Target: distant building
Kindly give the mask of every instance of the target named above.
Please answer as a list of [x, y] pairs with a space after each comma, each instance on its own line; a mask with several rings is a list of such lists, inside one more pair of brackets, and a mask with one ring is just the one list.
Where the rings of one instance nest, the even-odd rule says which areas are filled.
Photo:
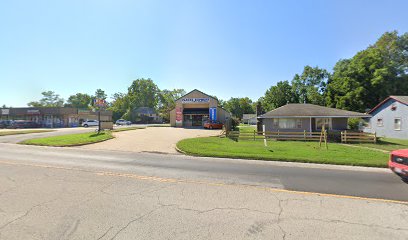
[[368, 112], [372, 116], [363, 129], [366, 132], [374, 133], [375, 132], [377, 136], [382, 137], [396, 138], [403, 139], [408, 139], [408, 96], [390, 96], [376, 106]]
[[176, 100], [176, 107], [170, 113], [170, 122], [171, 126], [180, 127], [202, 127], [206, 121], [217, 121], [225, 124], [230, 121], [231, 117], [231, 113], [222, 108], [218, 104], [218, 100], [215, 98], [196, 89]]
[[252, 125], [256, 125], [257, 123], [257, 115], [255, 114], [243, 114], [242, 123]]
[[265, 126], [266, 131], [274, 132], [278, 130], [284, 132], [304, 132], [302, 131], [312, 132], [321, 131], [324, 124], [325, 129], [336, 131], [346, 130], [348, 126], [348, 118], [368, 118], [371, 116], [364, 113], [355, 112], [309, 104], [287, 104], [264, 114], [258, 117]]
[[[26, 120], [35, 122], [39, 124], [40, 126], [53, 128], [58, 127], [76, 127], [81, 125], [83, 121], [88, 120], [98, 120], [98, 113], [92, 111], [88, 109], [82, 109], [67, 107], [28, 107], [26, 108], [0, 108], [0, 120]], [[112, 121], [112, 111], [101, 111], [101, 121]]]
[[159, 115], [153, 108], [147, 107], [138, 107], [140, 108], [135, 108], [132, 112], [132, 119], [137, 123], [162, 123], [162, 119]]

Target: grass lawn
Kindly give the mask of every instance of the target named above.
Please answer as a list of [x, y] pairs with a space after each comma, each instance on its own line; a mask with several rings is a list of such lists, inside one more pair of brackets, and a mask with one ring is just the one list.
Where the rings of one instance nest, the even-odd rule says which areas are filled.
[[329, 143], [329, 148], [327, 151], [324, 147], [320, 148], [318, 142], [282, 141], [268, 141], [268, 147], [265, 147], [263, 141], [254, 141], [248, 140], [236, 142], [228, 138], [210, 137], [205, 138], [195, 138], [182, 140], [176, 144], [178, 148], [190, 155], [214, 157], [242, 158], [247, 159], [269, 160], [276, 161], [286, 161], [331, 164], [346, 165], [352, 165], [376, 167], [387, 167], [388, 154], [382, 152], [361, 148], [356, 148], [334, 143]]
[[257, 130], [256, 126], [253, 126], [243, 125], [242, 124], [238, 126], [240, 132], [243, 133], [253, 133], [255, 129], [256, 130]]
[[26, 140], [27, 141], [20, 142], [20, 144], [34, 145], [47, 146], [64, 147], [62, 146], [77, 146], [82, 145], [99, 142], [107, 140], [114, 138], [113, 137], [110, 131], [105, 131], [98, 134], [94, 132], [88, 133], [73, 134], [57, 136], [42, 138]]
[[14, 130], [16, 131], [12, 130], [7, 130], [9, 131], [0, 131], [0, 136], [14, 135], [21, 134], [37, 133], [50, 132], [55, 131], [53, 130]]
[[385, 138], [380, 138], [377, 142], [376, 144], [370, 143], [353, 143], [353, 145], [367, 147], [379, 149], [389, 151], [391, 151], [399, 149], [408, 149], [408, 140], [397, 139]]

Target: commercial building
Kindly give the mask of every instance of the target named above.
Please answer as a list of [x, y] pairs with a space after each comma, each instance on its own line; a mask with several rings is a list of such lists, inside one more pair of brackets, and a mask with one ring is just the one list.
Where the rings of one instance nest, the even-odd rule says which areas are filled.
[[170, 113], [170, 122], [171, 126], [180, 127], [202, 127], [206, 121], [217, 121], [226, 124], [231, 118], [231, 114], [224, 109], [218, 106], [218, 100], [215, 98], [196, 89], [176, 100], [176, 107]]
[[403, 139], [408, 139], [408, 96], [390, 96], [376, 106], [367, 113], [373, 116], [369, 120], [364, 128], [364, 132], [375, 133], [380, 137], [385, 137]]
[[[81, 125], [83, 121], [88, 120], [98, 120], [98, 113], [87, 109], [82, 109], [66, 107], [40, 107], [36, 108], [32, 107], [26, 108], [0, 108], [0, 120], [25, 120], [32, 121], [37, 123], [41, 126], [50, 128], [59, 127], [76, 127]], [[101, 111], [101, 121], [112, 121], [112, 111]]]
[[337, 131], [346, 130], [348, 126], [348, 118], [369, 118], [370, 115], [363, 113], [355, 112], [309, 104], [287, 104], [264, 114], [258, 117], [265, 126], [265, 130], [272, 132], [278, 131], [285, 132], [305, 132], [303, 131], [312, 132], [321, 131], [323, 126], [328, 130]]

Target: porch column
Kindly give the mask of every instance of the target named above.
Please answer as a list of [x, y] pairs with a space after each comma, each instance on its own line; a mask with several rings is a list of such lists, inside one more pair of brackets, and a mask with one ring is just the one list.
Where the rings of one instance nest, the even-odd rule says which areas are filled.
[[310, 134], [312, 131], [312, 117], [310, 117], [309, 128], [310, 126]]

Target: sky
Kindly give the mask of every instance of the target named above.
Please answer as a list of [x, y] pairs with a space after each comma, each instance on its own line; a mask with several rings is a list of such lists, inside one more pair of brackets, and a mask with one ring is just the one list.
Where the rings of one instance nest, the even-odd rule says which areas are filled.
[[132, 81], [139, 78], [150, 78], [162, 89], [182, 88], [188, 91], [196, 89], [225, 100], [234, 97], [249, 97], [256, 101], [268, 88], [282, 80], [291, 80], [296, 73], [301, 73], [305, 65], [318, 66], [330, 71], [339, 59], [349, 58], [375, 42], [384, 32], [396, 30], [400, 33], [408, 32], [408, 0], [332, 0], [288, 1], [260, 0], [247, 1], [231, 0], [173, 0], [169, 1], [143, 0], [58, 0], [42, 1], [0, 0], [0, 105], [24, 107], [28, 102], [41, 99], [41, 91], [52, 90], [66, 99], [77, 92], [93, 94], [97, 88], [104, 89], [109, 96], [117, 92], [126, 92]]

